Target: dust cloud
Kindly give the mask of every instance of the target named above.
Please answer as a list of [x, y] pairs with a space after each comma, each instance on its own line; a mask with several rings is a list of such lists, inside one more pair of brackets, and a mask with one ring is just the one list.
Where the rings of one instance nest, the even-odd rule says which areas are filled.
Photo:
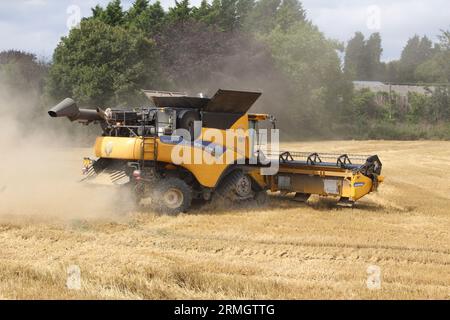
[[[58, 219], [93, 218], [112, 218], [120, 216], [132, 209], [132, 204], [127, 199], [127, 193], [108, 187], [97, 187], [87, 186], [79, 182], [82, 178], [81, 172], [83, 156], [92, 156], [92, 148], [73, 147], [81, 141], [76, 131], [83, 132], [86, 128], [80, 126], [78, 130], [59, 130], [63, 122], [68, 123], [66, 119], [48, 119], [45, 110], [39, 114], [30, 115], [30, 103], [36, 103], [35, 99], [39, 99], [39, 94], [28, 93], [24, 96], [8, 90], [0, 82], [0, 144], [1, 156], [0, 177], [0, 215], [3, 219], [9, 216], [53, 217]], [[86, 144], [93, 143], [91, 139]]]

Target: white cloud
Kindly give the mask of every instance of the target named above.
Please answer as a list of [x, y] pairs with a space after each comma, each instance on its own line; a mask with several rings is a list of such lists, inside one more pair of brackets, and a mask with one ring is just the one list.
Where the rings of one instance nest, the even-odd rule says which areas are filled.
[[25, 3], [26, 5], [39, 6], [43, 6], [47, 5], [47, 1], [45, 0], [26, 0]]
[[[353, 35], [355, 31], [360, 31], [368, 36], [372, 31], [367, 28], [368, 8], [374, 5], [380, 8], [380, 32], [382, 36], [384, 49], [384, 59], [389, 60], [397, 58], [409, 37], [415, 34], [426, 35], [435, 40], [441, 29], [450, 29], [450, 4], [449, 0], [325, 0], [302, 0], [304, 6], [308, 13], [308, 17], [329, 37], [343, 41], [348, 41]], [[0, 1], [0, 50], [12, 48], [30, 51], [46, 57], [50, 57], [61, 36], [67, 35], [67, 8], [72, 5], [80, 6], [82, 16], [88, 16], [92, 13], [90, 9], [98, 3], [102, 5], [108, 4], [109, 0], [20, 0], [18, 1]], [[166, 8], [173, 5], [174, 0], [163, 0], [162, 4]], [[123, 6], [127, 9], [134, 0], [122, 0]], [[202, 0], [192, 0], [191, 3], [197, 5]]]
[[426, 35], [436, 41], [440, 30], [450, 28], [450, 2], [446, 0], [376, 0], [369, 1], [365, 0], [343, 0], [339, 1], [309, 0], [303, 0], [304, 6], [313, 22], [328, 36], [343, 41], [348, 41], [356, 31], [361, 31], [367, 36], [374, 31], [368, 29], [367, 24], [368, 14], [367, 9], [371, 6], [378, 6], [380, 10], [380, 31], [383, 41], [384, 52], [383, 57], [386, 61], [399, 58], [402, 49], [409, 38], [415, 34]]

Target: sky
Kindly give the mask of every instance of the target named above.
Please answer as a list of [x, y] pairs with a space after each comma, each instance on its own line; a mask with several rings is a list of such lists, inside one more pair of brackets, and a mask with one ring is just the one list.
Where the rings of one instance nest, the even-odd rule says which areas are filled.
[[[344, 42], [348, 41], [356, 31], [361, 31], [367, 36], [374, 32], [380, 32], [382, 37], [384, 50], [382, 60], [387, 61], [398, 59], [407, 40], [415, 34], [429, 36], [432, 40], [437, 41], [437, 36], [442, 29], [450, 30], [450, 1], [445, 0], [302, 0], [303, 5], [307, 12], [308, 17], [327, 37]], [[97, 4], [105, 5], [109, 0], [0, 0], [0, 50], [15, 49], [32, 52], [47, 60], [51, 59], [52, 53], [60, 38], [68, 33], [73, 21], [77, 21], [77, 16], [88, 16], [92, 13], [90, 9]], [[161, 0], [162, 5], [167, 8], [173, 4], [175, 0]], [[133, 0], [122, 0], [123, 6], [128, 9]], [[192, 4], [197, 5], [202, 0], [191, 0]]]

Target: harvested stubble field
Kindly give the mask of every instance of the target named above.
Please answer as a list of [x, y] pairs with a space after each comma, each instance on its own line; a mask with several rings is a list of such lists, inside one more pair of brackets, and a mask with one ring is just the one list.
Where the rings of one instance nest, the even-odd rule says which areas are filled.
[[[3, 207], [0, 213], [0, 298], [53, 299], [130, 299], [215, 298], [246, 299], [322, 299], [386, 299], [450, 298], [450, 142], [434, 142], [335, 141], [285, 145], [285, 149], [317, 151], [379, 154], [384, 166], [385, 183], [377, 194], [370, 195], [353, 208], [336, 207], [333, 201], [315, 198], [303, 205], [275, 196], [266, 207], [240, 209], [218, 208], [214, 210], [198, 208], [189, 213], [176, 217], [157, 216], [151, 213], [90, 207], [94, 203], [102, 201], [95, 192], [81, 195], [63, 188], [64, 170], [79, 171], [80, 158], [87, 150], [56, 150], [46, 158], [52, 163], [62, 162], [66, 165], [42, 186], [27, 190], [25, 178], [23, 186], [13, 189], [21, 201], [14, 202], [7, 186], [3, 188]], [[82, 290], [66, 289], [67, 267], [78, 264], [81, 270]], [[367, 269], [371, 264], [381, 267], [381, 290], [369, 290], [366, 285]], [[58, 181], [54, 189], [47, 192], [51, 181]], [[39, 170], [43, 179], [49, 170]], [[76, 215], [79, 206], [84, 214]], [[102, 212], [88, 215], [89, 210]]]

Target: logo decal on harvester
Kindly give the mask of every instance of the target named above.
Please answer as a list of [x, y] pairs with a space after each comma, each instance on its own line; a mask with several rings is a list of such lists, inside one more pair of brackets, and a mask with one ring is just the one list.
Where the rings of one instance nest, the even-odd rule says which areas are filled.
[[354, 187], [362, 187], [366, 184], [363, 182], [356, 182], [358, 183], [354, 183]]
[[107, 142], [104, 149], [105, 149], [105, 154], [106, 152], [107, 156], [110, 156], [113, 150], [113, 142], [109, 141], [110, 142]]

